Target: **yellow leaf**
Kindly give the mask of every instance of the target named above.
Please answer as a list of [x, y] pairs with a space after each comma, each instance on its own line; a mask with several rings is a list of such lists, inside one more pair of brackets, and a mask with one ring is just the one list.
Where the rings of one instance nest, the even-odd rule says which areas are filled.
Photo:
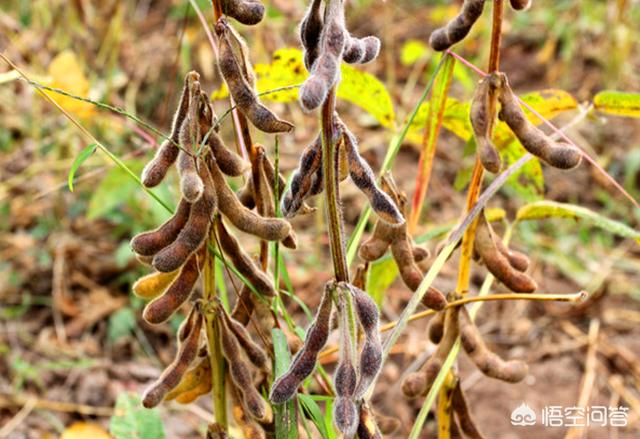
[[59, 439], [111, 439], [111, 436], [102, 428], [96, 424], [84, 422], [76, 422], [64, 430]]
[[[66, 50], [57, 55], [51, 62], [48, 69], [48, 73], [51, 79], [50, 86], [54, 88], [58, 88], [76, 96], [86, 97], [89, 93], [90, 88], [82, 67], [76, 55], [71, 50]], [[45, 91], [66, 110], [83, 118], [90, 116], [94, 111], [94, 105], [50, 91]]]
[[414, 64], [419, 60], [428, 55], [431, 51], [429, 47], [423, 42], [419, 40], [415, 40], [407, 40], [403, 45], [401, 49], [401, 53], [400, 58], [402, 64], [406, 66], [410, 66]]
[[[256, 88], [262, 100], [286, 103], [297, 101], [298, 97], [298, 88], [293, 86], [301, 86], [308, 76], [308, 72], [304, 66], [301, 50], [294, 48], [283, 48], [274, 52], [271, 64], [255, 64], [254, 69], [256, 77]], [[343, 65], [341, 69], [342, 78], [337, 93], [338, 97], [358, 105], [377, 119], [384, 127], [392, 127], [395, 115], [390, 96], [382, 83], [372, 75], [361, 71], [351, 66]], [[224, 85], [212, 93], [212, 99], [221, 99], [228, 96], [228, 91]], [[279, 89], [290, 87], [284, 90]]]
[[607, 91], [607, 90], [598, 93], [594, 98], [594, 107], [599, 111], [610, 114], [619, 116], [636, 117], [636, 118], [640, 117], [640, 93], [629, 93], [614, 91]]

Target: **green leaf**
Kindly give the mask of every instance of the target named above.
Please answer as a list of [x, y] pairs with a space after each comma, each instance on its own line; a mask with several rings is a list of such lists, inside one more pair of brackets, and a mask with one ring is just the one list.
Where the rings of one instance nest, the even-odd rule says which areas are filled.
[[[275, 421], [276, 438], [298, 439], [298, 434], [295, 404], [295, 399], [292, 399], [284, 404], [274, 405]], [[283, 375], [289, 368], [291, 361], [291, 357], [287, 343], [286, 336], [282, 330], [275, 328], [271, 330], [273, 340], [275, 363], [274, 371], [276, 377]]]
[[427, 56], [431, 53], [431, 49], [423, 42], [421, 40], [409, 39], [402, 45], [400, 57], [401, 63], [405, 66], [410, 66]]
[[329, 439], [330, 437], [329, 432], [331, 427], [328, 429], [325, 423], [325, 419], [319, 407], [315, 401], [311, 396], [303, 394], [299, 394], [298, 398], [303, 407], [307, 411], [311, 418], [311, 420], [316, 427], [323, 439]]
[[115, 439], [164, 439], [165, 437], [163, 425], [157, 408], [151, 409], [144, 409], [138, 395], [131, 393], [121, 393], [118, 397], [115, 409], [116, 414], [111, 418], [110, 425], [110, 432]]
[[121, 338], [129, 336], [135, 330], [137, 323], [134, 311], [130, 307], [125, 307], [112, 314], [109, 319], [108, 332], [108, 339], [111, 343]]
[[628, 93], [616, 91], [602, 91], [594, 96], [594, 106], [596, 110], [609, 114], [621, 116], [633, 117], [637, 118], [640, 117], [640, 93]]
[[[126, 171], [118, 167], [113, 167], [107, 174], [93, 193], [89, 203], [87, 214], [88, 219], [95, 219], [108, 213], [116, 207], [129, 201], [135, 197], [138, 192], [138, 186], [137, 182], [129, 177]], [[137, 161], [127, 163], [129, 169], [139, 174], [143, 167], [142, 163]]]
[[[270, 64], [256, 64], [254, 68], [256, 79], [256, 88], [263, 100], [287, 103], [297, 101], [298, 97], [298, 89], [292, 88], [266, 94], [262, 93], [285, 87], [300, 86], [305, 81], [309, 74], [304, 66], [302, 52], [295, 48], [283, 48], [275, 51]], [[390, 96], [383, 83], [374, 76], [351, 66], [343, 64], [341, 68], [341, 81], [338, 87], [337, 94], [338, 98], [349, 101], [357, 105], [372, 115], [385, 127], [392, 127], [395, 119], [395, 114]], [[224, 85], [212, 94], [212, 99], [220, 99], [228, 96], [228, 91]]]
[[73, 182], [75, 174], [82, 164], [94, 153], [97, 148], [97, 144], [93, 143], [83, 149], [78, 155], [73, 162], [68, 175], [68, 186], [71, 192], [73, 192]]
[[516, 216], [516, 221], [535, 220], [550, 218], [571, 218], [577, 220], [582, 220], [616, 235], [626, 238], [630, 238], [635, 240], [640, 244], [640, 232], [630, 227], [623, 223], [607, 218], [589, 209], [577, 205], [547, 201], [541, 201], [526, 205], [519, 209]]
[[380, 306], [383, 301], [386, 291], [396, 278], [399, 272], [396, 262], [391, 258], [386, 258], [372, 264], [369, 276], [369, 280], [367, 290], [377, 304]]
[[[526, 202], [532, 202], [540, 200], [543, 196], [544, 192], [544, 177], [541, 165], [539, 160], [535, 159], [528, 162], [508, 179], [505, 185], [505, 189], [511, 189], [521, 198]], [[503, 169], [505, 169], [522, 157], [526, 152], [518, 141], [512, 141], [505, 147], [500, 149], [500, 153], [503, 165]]]

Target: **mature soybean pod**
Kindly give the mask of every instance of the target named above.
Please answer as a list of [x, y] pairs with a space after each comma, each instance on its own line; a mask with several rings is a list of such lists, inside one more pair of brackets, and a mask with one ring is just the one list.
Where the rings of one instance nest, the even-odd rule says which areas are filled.
[[524, 272], [528, 269], [530, 262], [529, 258], [523, 253], [509, 249], [503, 242], [501, 239], [495, 239], [496, 246], [500, 252], [507, 258], [509, 262], [512, 267], [519, 271]]
[[460, 322], [460, 329], [461, 345], [469, 357], [476, 365], [483, 374], [492, 378], [514, 383], [518, 382], [525, 378], [528, 372], [528, 367], [526, 363], [520, 360], [515, 360], [505, 361], [488, 349], [477, 329], [471, 320], [465, 308], [462, 312]]
[[247, 278], [260, 294], [270, 297], [274, 297], [276, 293], [274, 286], [272, 282], [265, 272], [261, 271], [252, 259], [246, 253], [242, 248], [236, 238], [231, 235], [223, 224], [219, 217], [216, 221], [216, 229], [217, 235], [221, 248], [230, 260], [233, 265], [243, 276]]
[[321, 142], [321, 138], [319, 134], [314, 141], [303, 150], [299, 160], [299, 164], [292, 178], [289, 190], [285, 193], [281, 203], [281, 209], [285, 217], [291, 218], [298, 212], [303, 203], [306, 196], [310, 190], [312, 185], [313, 176], [320, 166], [322, 157]]
[[463, 392], [459, 381], [455, 387], [452, 397], [452, 405], [454, 413], [458, 420], [461, 429], [465, 436], [470, 439], [484, 439], [484, 437], [478, 428], [470, 412]]
[[234, 177], [242, 175], [244, 171], [248, 168], [249, 164], [239, 156], [228, 149], [220, 137], [215, 131], [211, 131], [210, 135], [208, 139], [208, 144], [221, 171], [226, 175]]
[[321, 35], [320, 48], [320, 53], [317, 59], [313, 64], [309, 77], [299, 90], [300, 102], [304, 110], [309, 111], [313, 110], [321, 105], [326, 98], [329, 90], [338, 80], [340, 71], [340, 65], [345, 44], [345, 36], [343, 2], [330, 2], [331, 9], [327, 14], [327, 18]]
[[231, 189], [216, 163], [213, 163], [210, 168], [212, 178], [215, 188], [217, 196], [219, 210], [239, 229], [245, 232], [269, 241], [282, 240], [288, 236], [291, 230], [290, 224], [285, 220], [278, 218], [264, 218], [251, 211], [241, 204], [236, 195]]
[[189, 81], [189, 109], [187, 117], [183, 122], [179, 136], [181, 145], [183, 149], [179, 152], [177, 167], [180, 178], [180, 184], [182, 195], [188, 202], [193, 203], [199, 199], [203, 192], [203, 182], [198, 173], [197, 166], [197, 159], [194, 155], [194, 151], [197, 149], [201, 139], [200, 124], [200, 112], [201, 92], [199, 80], [193, 80]]
[[332, 308], [332, 293], [335, 289], [334, 284], [326, 284], [323, 296], [314, 320], [308, 330], [303, 347], [296, 355], [293, 360], [288, 371], [276, 379], [272, 385], [269, 399], [275, 404], [281, 404], [292, 398], [295, 394], [300, 383], [313, 372], [319, 351], [323, 348], [327, 341], [330, 330], [330, 320]]
[[280, 119], [264, 106], [260, 102], [255, 91], [247, 82], [243, 74], [240, 66], [234, 54], [229, 37], [228, 25], [222, 17], [214, 27], [219, 39], [219, 67], [222, 75], [227, 83], [230, 93], [238, 107], [247, 118], [259, 129], [264, 132], [271, 133], [288, 132], [293, 129], [293, 124]]
[[178, 236], [180, 232], [188, 221], [192, 205], [185, 200], [181, 199], [173, 216], [155, 230], [141, 233], [137, 235], [132, 239], [130, 244], [135, 253], [142, 256], [153, 256], [161, 250], [171, 244]]
[[265, 11], [264, 5], [256, 0], [222, 0], [222, 7], [223, 13], [232, 17], [241, 23], [247, 25], [254, 25], [258, 23], [263, 19]]
[[528, 8], [531, 4], [531, 0], [510, 0], [510, 3], [513, 9], [518, 10], [523, 10]]
[[[243, 399], [238, 389], [232, 383], [228, 387], [231, 398], [231, 406], [234, 419], [242, 431], [245, 439], [266, 439], [266, 434], [263, 428], [248, 414], [244, 404]], [[227, 382], [231, 379], [227, 377]]]
[[252, 299], [252, 295], [254, 294], [248, 286], [243, 285], [241, 289], [238, 297], [231, 314], [231, 318], [246, 326], [249, 321], [251, 314], [254, 309], [254, 303]]
[[367, 293], [352, 285], [348, 285], [354, 296], [355, 302], [355, 306], [358, 319], [363, 328], [365, 336], [365, 341], [360, 352], [359, 371], [359, 379], [355, 395], [355, 399], [361, 399], [367, 391], [378, 373], [382, 365], [382, 347], [379, 332], [379, 312], [377, 306], [371, 297]]
[[444, 329], [444, 324], [445, 312], [439, 312], [429, 321], [428, 330], [428, 334], [429, 338], [432, 343], [437, 344], [441, 341], [443, 335]]
[[[167, 394], [164, 400], [169, 401], [175, 399], [184, 404], [192, 401], [199, 396], [204, 393], [195, 393], [204, 389], [198, 389], [201, 383], [207, 384], [205, 387], [211, 388], [211, 372], [209, 358], [205, 357], [198, 361], [196, 365], [191, 368], [185, 373], [180, 382], [174, 389]], [[184, 401], [188, 399], [191, 399], [191, 401]]]
[[307, 70], [311, 70], [313, 64], [317, 58], [319, 53], [319, 47], [321, 34], [323, 27], [323, 19], [321, 11], [321, 0], [312, 0], [309, 4], [300, 26], [300, 39], [304, 49], [304, 62]]
[[477, 150], [477, 154], [484, 168], [490, 172], [495, 173], [499, 172], [501, 164], [500, 157], [496, 148], [491, 141], [491, 133], [495, 115], [489, 114], [490, 94], [492, 90], [492, 76], [490, 75], [481, 80], [477, 86], [471, 103], [470, 112], [470, 120], [476, 142]]
[[517, 270], [510, 264], [509, 260], [497, 247], [496, 242], [498, 239], [493, 232], [483, 213], [479, 217], [474, 244], [474, 248], [490, 272], [506, 286], [514, 292], [523, 293], [532, 293], [537, 287], [536, 282], [527, 275]]
[[365, 64], [371, 62], [378, 56], [381, 45], [379, 38], [372, 36], [368, 36], [361, 38], [354, 37], [349, 35], [346, 40], [344, 52], [342, 56], [343, 61], [350, 64]]
[[216, 206], [216, 197], [207, 166], [202, 162], [199, 171], [200, 177], [205, 183], [203, 195], [193, 205], [187, 222], [173, 243], [161, 250], [154, 256], [153, 265], [158, 271], [167, 272], [175, 270], [184, 264], [188, 257], [200, 247], [206, 238]]
[[147, 300], [154, 299], [164, 292], [171, 283], [175, 279], [179, 272], [180, 271], [176, 270], [169, 273], [156, 272], [143, 276], [136, 281], [132, 287], [132, 290], [136, 296]]
[[352, 438], [357, 432], [359, 417], [359, 413], [355, 403], [352, 399], [345, 397], [339, 396], [335, 398], [333, 408], [333, 420], [335, 425], [345, 438]]
[[379, 429], [373, 414], [367, 403], [363, 402], [360, 406], [359, 413], [359, 421], [357, 429], [357, 439], [382, 439], [382, 434]]
[[144, 319], [153, 324], [158, 324], [163, 322], [170, 318], [180, 306], [188, 300], [198, 279], [200, 274], [198, 264], [197, 255], [193, 254], [182, 267], [178, 276], [162, 295], [147, 304], [144, 309], [143, 314]]
[[502, 88], [498, 98], [501, 104], [500, 119], [507, 123], [524, 148], [550, 165], [560, 169], [570, 169], [575, 167], [581, 162], [582, 152], [568, 143], [556, 142], [549, 137], [528, 120], [508, 82], [506, 75], [500, 72], [492, 73], [502, 84]]
[[459, 14], [445, 26], [434, 31], [431, 35], [429, 41], [432, 48], [437, 51], [443, 51], [465, 38], [470, 31], [473, 25], [481, 15], [484, 8], [485, 0], [464, 0], [462, 8]]
[[392, 224], [401, 224], [405, 222], [404, 218], [398, 208], [389, 195], [382, 191], [376, 183], [374, 174], [370, 166], [360, 155], [358, 151], [358, 144], [354, 134], [342, 123], [342, 127], [343, 137], [349, 163], [349, 175], [354, 183], [368, 198], [372, 208], [382, 220]]
[[165, 370], [162, 374], [145, 392], [143, 396], [142, 403], [145, 408], [152, 408], [158, 405], [164, 399], [165, 395], [179, 384], [183, 376], [195, 358], [198, 352], [203, 319], [202, 315], [198, 314], [197, 319], [192, 331], [184, 342], [180, 344], [175, 359]]
[[223, 318], [225, 319], [225, 323], [235, 336], [238, 342], [244, 351], [248, 359], [258, 368], [266, 372], [270, 371], [270, 361], [265, 351], [256, 343], [252, 339], [245, 326], [230, 317], [224, 309], [222, 309]]
[[169, 138], [164, 140], [158, 149], [153, 159], [144, 167], [141, 178], [145, 187], [155, 187], [163, 180], [168, 170], [177, 158], [180, 151], [178, 146], [180, 129], [188, 111], [189, 105], [189, 90], [188, 83], [190, 77], [198, 74], [194, 72], [190, 72], [185, 78], [183, 88], [178, 107], [173, 117], [171, 128], [171, 132]]

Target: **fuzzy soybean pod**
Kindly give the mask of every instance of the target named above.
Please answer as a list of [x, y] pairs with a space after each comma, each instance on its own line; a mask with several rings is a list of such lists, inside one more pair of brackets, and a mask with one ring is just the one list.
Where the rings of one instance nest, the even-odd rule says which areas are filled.
[[264, 16], [265, 8], [263, 4], [256, 0], [223, 0], [222, 5], [223, 13], [234, 18], [241, 23], [247, 25], [254, 25], [260, 22]]
[[462, 8], [459, 14], [445, 26], [434, 31], [431, 35], [429, 41], [432, 48], [437, 51], [443, 51], [465, 38], [470, 31], [473, 25], [481, 15], [484, 8], [485, 0], [464, 0]]
[[500, 251], [496, 243], [499, 239], [494, 233], [483, 212], [479, 217], [474, 244], [474, 249], [486, 266], [489, 271], [508, 288], [513, 291], [519, 293], [532, 293], [537, 287], [536, 282], [527, 275], [518, 269], [524, 267], [520, 265], [516, 268], [510, 264], [510, 259], [504, 253]]
[[180, 140], [179, 135], [180, 129], [185, 118], [186, 118], [189, 106], [189, 89], [188, 85], [189, 79], [195, 72], [191, 72], [186, 76], [178, 107], [173, 117], [170, 136], [162, 142], [154, 157], [144, 168], [142, 174], [141, 179], [145, 187], [155, 187], [163, 180], [168, 170], [177, 158], [180, 151], [178, 145]]
[[308, 329], [303, 346], [298, 352], [291, 363], [289, 370], [275, 380], [271, 388], [269, 399], [275, 404], [281, 404], [292, 398], [295, 394], [300, 384], [304, 379], [312, 373], [315, 367], [317, 356], [326, 343], [330, 332], [330, 322], [332, 307], [332, 293], [336, 287], [332, 284], [327, 284], [324, 290], [322, 299], [314, 319], [311, 325]]
[[202, 194], [204, 189], [203, 182], [197, 170], [197, 159], [194, 155], [194, 152], [198, 147], [201, 137], [200, 126], [201, 92], [199, 80], [190, 80], [189, 87], [189, 107], [188, 114], [181, 127], [179, 135], [180, 143], [183, 149], [179, 152], [177, 167], [180, 178], [180, 186], [183, 197], [189, 202], [193, 203], [199, 199]]
[[276, 293], [274, 286], [272, 282], [265, 272], [261, 271], [252, 259], [246, 253], [242, 248], [236, 238], [231, 235], [226, 228], [219, 217], [215, 223], [217, 235], [221, 248], [230, 260], [233, 265], [243, 276], [247, 278], [260, 294], [270, 297], [274, 297]]
[[343, 137], [349, 164], [349, 175], [354, 183], [368, 198], [372, 208], [381, 219], [390, 224], [401, 224], [405, 222], [404, 218], [396, 205], [389, 195], [382, 191], [376, 183], [374, 174], [370, 166], [360, 155], [358, 149], [358, 144], [354, 134], [342, 123]]
[[240, 343], [228, 325], [226, 319], [221, 315], [224, 311], [221, 306], [218, 306], [219, 321], [221, 325], [221, 337], [222, 351], [227, 363], [232, 380], [239, 391], [249, 413], [253, 418], [262, 423], [270, 423], [272, 419], [273, 414], [270, 406], [261, 396], [253, 385], [253, 380], [250, 366], [244, 357]]
[[371, 297], [367, 293], [352, 285], [348, 285], [354, 296], [356, 312], [360, 323], [364, 331], [365, 339], [360, 353], [359, 370], [359, 379], [355, 395], [357, 399], [361, 399], [364, 395], [379, 372], [382, 365], [382, 347], [379, 332], [379, 312], [377, 306]]
[[171, 284], [178, 274], [180, 270], [176, 270], [168, 273], [159, 272], [155, 272], [144, 276], [138, 279], [132, 287], [132, 290], [137, 297], [148, 300], [156, 298], [165, 291], [167, 287]]
[[285, 193], [281, 203], [281, 209], [285, 217], [291, 218], [299, 211], [305, 199], [311, 188], [314, 174], [320, 167], [322, 156], [321, 136], [317, 136], [315, 140], [303, 150], [299, 160], [298, 166], [292, 178], [289, 190]]
[[338, 81], [340, 70], [340, 65], [345, 44], [345, 36], [343, 3], [341, 1], [329, 2], [332, 9], [326, 14], [327, 18], [320, 39], [320, 53], [317, 59], [312, 65], [309, 77], [299, 90], [300, 103], [305, 111], [311, 111], [317, 108], [324, 102], [331, 87]]
[[235, 421], [242, 431], [244, 439], [266, 439], [266, 434], [263, 428], [248, 414], [240, 392], [227, 375], [227, 381], [231, 381], [231, 385], [227, 386], [231, 399], [231, 410]]
[[241, 289], [238, 297], [231, 314], [231, 318], [240, 323], [245, 325], [249, 322], [251, 314], [254, 309], [254, 303], [252, 297], [254, 293], [251, 290], [247, 285], [243, 285]]
[[180, 306], [188, 300], [199, 277], [200, 273], [198, 263], [197, 255], [193, 254], [181, 268], [180, 273], [163, 294], [147, 304], [144, 309], [143, 314], [143, 318], [150, 323], [154, 324], [158, 324], [163, 322], [170, 318]]
[[154, 256], [153, 265], [158, 271], [167, 272], [173, 271], [182, 266], [189, 257], [192, 254], [201, 246], [207, 236], [211, 222], [212, 216], [216, 207], [216, 197], [207, 166], [202, 162], [199, 172], [202, 180], [206, 182], [203, 193], [199, 200], [194, 203], [189, 214], [189, 219], [175, 240], [171, 244], [160, 251]]
[[378, 56], [381, 45], [379, 38], [374, 36], [370, 36], [359, 38], [349, 35], [346, 40], [345, 47], [342, 57], [343, 61], [349, 64], [365, 64], [371, 62]]
[[249, 164], [239, 156], [228, 149], [220, 137], [215, 131], [211, 131], [207, 143], [221, 171], [228, 176], [236, 177], [242, 175], [245, 170], [249, 167]]
[[511, 7], [515, 10], [523, 10], [528, 8], [531, 4], [531, 0], [510, 0]]
[[499, 96], [501, 107], [499, 118], [507, 123], [524, 148], [550, 165], [560, 169], [570, 169], [575, 167], [581, 162], [582, 152], [568, 143], [556, 142], [549, 137], [542, 131], [529, 121], [521, 107], [515, 94], [509, 85], [506, 75], [500, 72], [491, 74], [497, 77], [496, 81], [501, 81], [502, 87]]
[[443, 334], [444, 330], [444, 326], [445, 312], [438, 312], [430, 321], [428, 327], [428, 334], [429, 338], [432, 343], [437, 344], [441, 341]]
[[155, 230], [141, 233], [137, 235], [132, 239], [130, 244], [135, 253], [142, 256], [153, 256], [161, 250], [171, 244], [178, 236], [180, 232], [188, 221], [192, 205], [185, 200], [181, 199], [173, 216]]
[[477, 86], [471, 103], [470, 112], [470, 120], [476, 142], [477, 150], [477, 155], [484, 168], [490, 172], [495, 173], [499, 172], [501, 164], [500, 156], [496, 148], [491, 141], [491, 133], [495, 115], [490, 115], [490, 93], [495, 92], [492, 82], [493, 75], [489, 75], [482, 79]]
[[197, 397], [207, 393], [211, 390], [211, 371], [209, 357], [205, 357], [199, 360], [196, 365], [189, 369], [184, 375], [178, 385], [165, 396], [165, 401], [175, 400], [183, 404], [189, 403], [196, 399]]
[[289, 235], [291, 228], [290, 224], [285, 220], [278, 218], [265, 218], [261, 217], [241, 204], [236, 195], [230, 188], [218, 166], [215, 162], [210, 165], [211, 175], [216, 192], [219, 210], [239, 229], [245, 232], [269, 241], [283, 240]]
[[359, 414], [358, 409], [354, 401], [347, 397], [338, 396], [334, 399], [333, 412], [333, 419], [336, 426], [345, 438], [351, 438], [356, 434], [359, 422]]
[[219, 39], [219, 66], [221, 73], [227, 84], [230, 93], [239, 108], [242, 112], [252, 123], [255, 126], [262, 131], [268, 133], [290, 132], [293, 128], [292, 124], [280, 119], [276, 116], [260, 102], [256, 93], [252, 86], [248, 83], [234, 54], [229, 35], [229, 27], [225, 20], [221, 17], [216, 24], [215, 29]]
[[461, 345], [469, 357], [479, 369], [486, 376], [508, 382], [515, 383], [520, 381], [525, 378], [528, 372], [528, 367], [526, 363], [520, 360], [516, 360], [504, 361], [497, 355], [488, 349], [476, 327], [471, 320], [466, 309], [461, 310], [460, 329]]
[[344, 437], [352, 437], [355, 433], [358, 423], [358, 414], [354, 399], [357, 382], [357, 375], [354, 358], [355, 350], [355, 342], [350, 331], [350, 318], [346, 304], [345, 294], [351, 294], [350, 289], [340, 282], [339, 287], [341, 293], [339, 297], [340, 343], [340, 358], [334, 376], [334, 385], [337, 396], [334, 402], [333, 409], [333, 420], [339, 431], [343, 433]]
[[230, 329], [235, 336], [238, 342], [244, 351], [249, 361], [258, 368], [268, 373], [271, 368], [269, 358], [264, 350], [256, 343], [252, 339], [245, 326], [230, 317], [224, 309], [220, 306], [226, 326]]
[[152, 408], [158, 405], [164, 399], [165, 395], [179, 384], [183, 376], [197, 355], [199, 347], [200, 335], [203, 323], [203, 318], [201, 314], [198, 314], [194, 325], [191, 332], [185, 340], [179, 346], [175, 359], [165, 370], [162, 374], [145, 392], [142, 399], [143, 406], [146, 408]]
[[360, 406], [359, 413], [359, 421], [357, 429], [357, 439], [382, 439], [382, 434], [379, 429], [373, 414], [367, 403], [363, 402]]
[[300, 38], [304, 51], [304, 59], [305, 67], [310, 71], [319, 54], [319, 49], [320, 39], [323, 27], [323, 19], [321, 9], [322, 0], [312, 0], [309, 5], [301, 22], [300, 29]]
[[484, 437], [477, 427], [468, 407], [464, 394], [461, 387], [460, 382], [458, 382], [455, 387], [452, 397], [452, 407], [461, 429], [465, 436], [470, 439], [484, 439]]
[[426, 394], [430, 389], [435, 379], [446, 359], [459, 334], [459, 316], [460, 312], [459, 307], [455, 307], [446, 311], [444, 335], [435, 352], [427, 361], [421, 371], [410, 374], [405, 378], [402, 384], [402, 390], [405, 395], [410, 398], [414, 398]]

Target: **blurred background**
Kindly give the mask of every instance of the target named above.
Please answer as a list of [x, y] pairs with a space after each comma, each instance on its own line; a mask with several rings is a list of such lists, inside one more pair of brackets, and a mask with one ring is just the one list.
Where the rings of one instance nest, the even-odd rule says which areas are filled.
[[[67, 178], [75, 159], [91, 142], [6, 63], [0, 60], [0, 436], [15, 438], [47, 438], [98, 426], [108, 432], [116, 403], [137, 407], [135, 399], [173, 357], [175, 332], [184, 315], [177, 316], [166, 325], [152, 326], [141, 320], [142, 301], [131, 294], [131, 283], [147, 271], [131, 254], [129, 238], [166, 220], [167, 212], [98, 149], [76, 171], [72, 193]], [[479, 329], [501, 356], [526, 358], [531, 367], [530, 377], [515, 386], [485, 378], [461, 355], [460, 368], [470, 405], [482, 430], [489, 438], [564, 437], [569, 430], [538, 425], [520, 431], [509, 423], [510, 412], [523, 402], [539, 411], [546, 406], [574, 407], [585, 388], [588, 352], [595, 352], [590, 371], [596, 375], [588, 390], [588, 406], [628, 407], [627, 428], [589, 428], [584, 438], [632, 438], [640, 436], [640, 291], [640, 250], [636, 241], [583, 221], [553, 220], [519, 222], [511, 242], [533, 258], [533, 274], [542, 292], [567, 293], [585, 289], [591, 297], [579, 305], [519, 302], [486, 304], [478, 315]], [[205, 31], [189, 1], [0, 0], [0, 51], [37, 83], [118, 107], [163, 132], [168, 132], [184, 75], [191, 70], [200, 71], [204, 90], [223, 96], [215, 57]], [[636, 199], [640, 199], [640, 120], [592, 110], [595, 95], [605, 90], [640, 92], [640, 0], [533, 0], [533, 8], [520, 14], [507, 10], [502, 49], [502, 67], [518, 95], [557, 88], [572, 104], [553, 120], [557, 127], [569, 126], [567, 133]], [[342, 99], [338, 109], [359, 136], [364, 156], [378, 170], [391, 139], [414, 108], [441, 57], [426, 46], [431, 31], [456, 15], [461, 2], [396, 0], [382, 1], [348, 1], [348, 27], [357, 37], [376, 33], [382, 40], [382, 53], [375, 63], [357, 68], [377, 78], [391, 100], [379, 111]], [[638, 230], [640, 213], [595, 167], [585, 163], [568, 174], [540, 167], [505, 186], [489, 204], [512, 222], [519, 207], [542, 198], [579, 205]], [[465, 191], [475, 156], [453, 128], [454, 116], [441, 133], [419, 231], [432, 251], [465, 209]], [[137, 175], [161, 141], [148, 127], [102, 106], [47, 92]], [[403, 421], [395, 437], [405, 438], [422, 403], [403, 399], [399, 384], [402, 376], [434, 350], [425, 335], [426, 321], [411, 322], [384, 369], [373, 398], [375, 410]], [[292, 221], [301, 242], [297, 251], [284, 254], [295, 295], [314, 310], [331, 271], [322, 208], [318, 214]], [[302, 0], [270, 0], [266, 20], [252, 28], [237, 26], [248, 42], [259, 78], [283, 74], [273, 52], [283, 48], [298, 48], [297, 26], [306, 6]], [[317, 133], [316, 116], [302, 113], [297, 103], [283, 97], [268, 104], [297, 126], [294, 134], [279, 137], [280, 165], [288, 177], [301, 150]], [[212, 415], [209, 397], [187, 406], [165, 405], [153, 414], [161, 417], [167, 437], [200, 437]], [[423, 128], [415, 126], [410, 131], [392, 168], [400, 187], [413, 194]], [[454, 50], [484, 70], [489, 53], [490, 13], [485, 13], [471, 35]], [[397, 280], [389, 286], [378, 280], [384, 322], [396, 320], [410, 296], [410, 291]], [[479, 76], [458, 62], [450, 94], [458, 102], [469, 102]], [[348, 231], [352, 230], [367, 200], [351, 186], [342, 191]], [[454, 256], [435, 282], [445, 292], [455, 287], [457, 262]], [[174, 174], [155, 193], [174, 206], [178, 189]], [[307, 320], [298, 302], [288, 299], [287, 305], [303, 326]], [[274, 138], [254, 133], [273, 158]], [[477, 291], [486, 273], [482, 267], [474, 268], [473, 287]], [[208, 22], [213, 20], [209, 1], [196, 0]], [[424, 438], [437, 435], [432, 417], [424, 429]], [[227, 111], [228, 100], [214, 100], [218, 116]], [[231, 123], [222, 126], [223, 137], [233, 145]], [[257, 249], [256, 241], [246, 240], [247, 249]], [[322, 359], [329, 367], [335, 358]]]

